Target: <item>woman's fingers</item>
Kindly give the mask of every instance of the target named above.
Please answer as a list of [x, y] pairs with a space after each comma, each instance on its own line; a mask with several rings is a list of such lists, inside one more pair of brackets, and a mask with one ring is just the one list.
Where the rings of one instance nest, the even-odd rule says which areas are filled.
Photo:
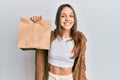
[[29, 18], [31, 19], [31, 20], [36, 23], [37, 22], [41, 19], [43, 18], [40, 16], [34, 16]]
[[35, 22], [35, 20], [34, 16], [29, 18], [34, 22]]

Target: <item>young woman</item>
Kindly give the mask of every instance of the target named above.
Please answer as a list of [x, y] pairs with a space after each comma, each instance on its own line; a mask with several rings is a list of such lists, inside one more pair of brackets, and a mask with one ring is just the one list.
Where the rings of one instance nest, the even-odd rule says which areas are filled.
[[[58, 9], [56, 15], [56, 21], [55, 19], [56, 28], [55, 30], [51, 32], [51, 47], [49, 51], [45, 50], [36, 50], [36, 80], [87, 80], [86, 75], [85, 57], [86, 45], [86, 39], [83, 33], [77, 30], [77, 20], [75, 12], [71, 5], [67, 4], [62, 4]], [[32, 17], [31, 19], [36, 22], [39, 17]]]

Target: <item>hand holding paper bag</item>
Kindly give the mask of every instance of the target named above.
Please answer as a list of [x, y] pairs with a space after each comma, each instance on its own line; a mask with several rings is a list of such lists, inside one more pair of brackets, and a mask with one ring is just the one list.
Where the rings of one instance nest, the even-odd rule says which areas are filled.
[[37, 15], [35, 19], [35, 17], [27, 18], [21, 18], [20, 21], [20, 28], [18, 40], [18, 47], [22, 49], [47, 49], [47, 51], [50, 47], [50, 42], [51, 26], [51, 21], [49, 20], [45, 20], [41, 18], [41, 15], [39, 18]]
[[39, 23], [42, 18], [42, 16], [34, 16], [29, 18], [35, 23], [39, 22], [37, 23]]

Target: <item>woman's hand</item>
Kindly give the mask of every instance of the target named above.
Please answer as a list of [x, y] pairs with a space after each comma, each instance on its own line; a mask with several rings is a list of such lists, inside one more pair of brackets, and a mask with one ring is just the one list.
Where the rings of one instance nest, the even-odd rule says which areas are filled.
[[39, 22], [40, 20], [41, 18], [42, 20], [42, 16], [34, 16], [29, 18], [35, 23]]

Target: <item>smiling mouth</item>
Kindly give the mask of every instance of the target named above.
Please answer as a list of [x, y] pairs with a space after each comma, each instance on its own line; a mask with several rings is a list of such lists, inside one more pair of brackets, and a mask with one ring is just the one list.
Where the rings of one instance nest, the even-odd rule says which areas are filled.
[[72, 24], [69, 22], [65, 22], [64, 25], [66, 26], [70, 26]]

